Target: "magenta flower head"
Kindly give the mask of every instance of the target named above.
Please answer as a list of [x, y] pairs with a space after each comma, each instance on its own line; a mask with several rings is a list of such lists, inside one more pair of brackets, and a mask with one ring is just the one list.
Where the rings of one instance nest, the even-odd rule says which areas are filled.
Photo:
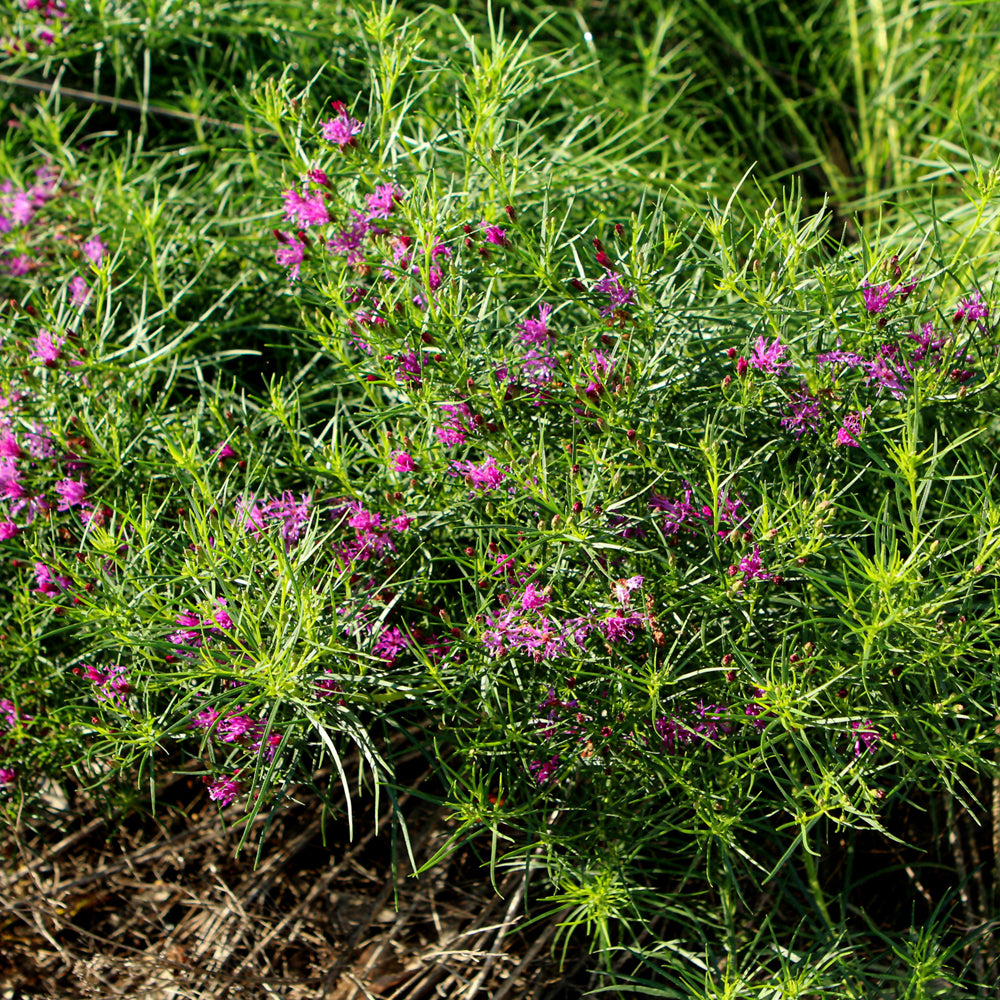
[[275, 229], [274, 234], [279, 243], [275, 256], [278, 263], [288, 268], [288, 277], [291, 282], [299, 279], [301, 265], [305, 259], [308, 243], [298, 235], [293, 235]]
[[279, 522], [286, 551], [290, 550], [299, 540], [304, 529], [309, 523], [312, 498], [310, 494], [302, 494], [298, 501], [291, 491], [285, 491], [281, 497], [268, 501], [264, 508], [264, 512], [271, 521]]
[[247, 497], [239, 496], [234, 504], [234, 516], [237, 524], [244, 530], [251, 533], [257, 538], [266, 527], [264, 517], [264, 513], [253, 494]]
[[773, 342], [768, 343], [763, 336], [759, 336], [756, 342], [753, 353], [748, 362], [749, 366], [765, 372], [779, 374], [785, 369], [790, 367], [790, 363], [780, 360], [789, 349], [781, 343], [780, 336], [776, 337]]
[[16, 460], [23, 457], [23, 453], [13, 433], [7, 430], [0, 440], [0, 457]]
[[32, 342], [33, 350], [29, 357], [42, 362], [46, 367], [54, 367], [61, 356], [61, 348], [64, 343], [64, 338], [53, 338], [50, 332], [42, 329]]
[[0, 766], [0, 787], [1, 787], [13, 784], [16, 779], [16, 773], [14, 769]]
[[838, 446], [860, 447], [859, 438], [861, 434], [862, 421], [867, 411], [855, 411], [849, 413], [844, 417], [842, 425], [837, 431], [836, 442]]
[[294, 225], [306, 227], [313, 225], [326, 225], [330, 220], [322, 192], [305, 192], [301, 194], [293, 187], [283, 192], [284, 205], [287, 220]]
[[822, 414], [818, 399], [809, 393], [807, 385], [803, 384], [801, 390], [792, 394], [789, 400], [789, 411], [780, 421], [781, 426], [792, 431], [797, 439], [801, 439], [806, 433], [816, 433], [822, 425]]
[[883, 312], [894, 297], [895, 293], [892, 285], [888, 283], [874, 286], [870, 285], [866, 282], [862, 288], [862, 295], [866, 311], [873, 314], [879, 314]]
[[644, 579], [642, 576], [634, 576], [627, 579], [620, 579], [613, 585], [612, 590], [614, 596], [624, 608], [629, 606], [631, 600], [630, 596], [633, 591], [643, 585]]
[[493, 456], [489, 456], [481, 465], [476, 465], [470, 461], [453, 461], [451, 475], [462, 475], [474, 489], [481, 491], [496, 490], [506, 478], [504, 471], [498, 466], [496, 460]]
[[765, 581], [773, 581], [776, 577], [765, 570], [760, 557], [760, 551], [759, 546], [755, 545], [751, 554], [743, 558], [737, 568], [739, 572], [743, 573], [744, 580], [759, 579]]
[[397, 204], [403, 200], [404, 192], [391, 183], [377, 186], [373, 194], [367, 195], [366, 200], [369, 210], [369, 220], [388, 218], [393, 212]]
[[898, 296], [904, 301], [916, 287], [916, 281], [908, 284], [893, 285], [888, 283], [873, 286], [866, 282], [862, 285], [862, 296], [866, 311], [872, 314], [880, 314], [885, 311], [890, 302]]
[[557, 755], [544, 762], [540, 760], [532, 761], [529, 765], [528, 771], [534, 778], [537, 784], [542, 785], [548, 782], [559, 767], [562, 759]]
[[981, 292], [975, 291], [970, 296], [959, 301], [954, 317], [954, 321], [956, 325], [966, 321], [981, 321], [987, 319], [989, 314], [989, 305], [982, 301]]
[[85, 501], [87, 484], [82, 477], [78, 480], [66, 479], [60, 481], [55, 484], [55, 491], [60, 495], [60, 502], [57, 507], [57, 511], [65, 511], [75, 506], [89, 507], [93, 505]]
[[614, 315], [616, 311], [624, 309], [628, 306], [635, 303], [635, 290], [624, 287], [620, 280], [620, 275], [610, 270], [606, 270], [605, 277], [599, 280], [594, 286], [594, 290], [607, 295], [609, 300], [608, 305], [600, 310], [600, 316], [605, 317]]
[[72, 278], [69, 283], [69, 289], [71, 297], [71, 301], [74, 306], [81, 307], [86, 304], [90, 295], [90, 288], [84, 278], [78, 275]]
[[103, 259], [107, 254], [107, 247], [96, 235], [83, 244], [82, 250], [85, 257], [94, 265], [99, 265]]
[[213, 456], [216, 457], [221, 465], [228, 459], [237, 457], [237, 454], [228, 442], [221, 442], [213, 452]]
[[69, 588], [72, 582], [69, 578], [55, 574], [49, 566], [42, 562], [36, 562], [34, 569], [34, 573], [37, 585], [33, 592], [48, 596], [58, 596]]
[[392, 469], [397, 472], [404, 473], [413, 472], [417, 470], [417, 464], [411, 455], [405, 451], [396, 451], [392, 457]]
[[340, 101], [332, 101], [331, 105], [335, 113], [335, 117], [321, 124], [321, 132], [324, 139], [343, 148], [356, 145], [355, 139], [361, 132], [364, 127], [363, 123], [349, 116], [346, 106]]
[[853, 756], [856, 761], [864, 753], [874, 753], [880, 743], [881, 735], [874, 727], [872, 722], [869, 718], [863, 722], [859, 721], [852, 722], [847, 737], [854, 740]]
[[547, 321], [554, 307], [544, 302], [539, 305], [539, 319], [528, 318], [519, 325], [520, 340], [524, 343], [530, 345], [546, 346], [554, 335], [548, 330]]
[[235, 775], [231, 778], [221, 777], [209, 783], [207, 787], [209, 798], [218, 802], [221, 807], [225, 807], [231, 804], [242, 791], [241, 785]]
[[489, 224], [483, 219], [480, 224], [485, 240], [490, 243], [504, 248], [509, 247], [510, 243], [504, 229], [498, 226]]

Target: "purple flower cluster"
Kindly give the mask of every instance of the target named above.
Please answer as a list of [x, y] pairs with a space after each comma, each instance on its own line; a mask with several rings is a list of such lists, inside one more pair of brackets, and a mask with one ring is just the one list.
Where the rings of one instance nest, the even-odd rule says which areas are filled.
[[729, 710], [727, 706], [711, 704], [707, 705], [700, 701], [685, 713], [659, 717], [654, 724], [654, 730], [660, 738], [663, 747], [669, 754], [676, 754], [703, 741], [716, 742], [733, 731], [732, 723], [725, 717]]
[[12, 29], [15, 33], [0, 37], [0, 50], [11, 56], [23, 56], [36, 51], [39, 46], [47, 47], [53, 45], [59, 32], [67, 31], [65, 0], [18, 0], [18, 6], [28, 17], [25, 23], [12, 25]]
[[492, 456], [488, 456], [483, 462], [478, 465], [470, 461], [453, 461], [450, 474], [454, 476], [462, 476], [469, 485], [477, 492], [484, 492], [496, 490], [507, 478], [506, 474], [497, 464], [496, 459]]
[[[272, 725], [269, 731], [266, 720], [253, 717], [244, 713], [239, 705], [223, 713], [211, 706], [196, 714], [189, 724], [191, 729], [204, 732], [219, 749], [227, 753], [235, 752], [246, 761], [247, 766], [253, 767], [260, 758], [272, 761], [284, 737], [283, 731]], [[230, 778], [221, 777], [209, 785], [209, 797], [223, 806], [230, 804], [242, 790], [237, 780], [239, 770]]]
[[[696, 533], [698, 521], [713, 522], [713, 508], [707, 504], [694, 502], [694, 487], [685, 482], [681, 500], [672, 500], [651, 490], [648, 505], [649, 509], [663, 511], [665, 515], [662, 522], [662, 530], [667, 537], [676, 537], [683, 531]], [[748, 520], [748, 516], [741, 516], [739, 512], [743, 504], [742, 498], [730, 496], [727, 490], [722, 490], [717, 498], [720, 524], [719, 537], [726, 537], [736, 530], [742, 530]]]
[[291, 491], [284, 491], [280, 497], [258, 501], [253, 494], [239, 497], [234, 504], [235, 522], [239, 528], [256, 536], [267, 530], [269, 525], [278, 525], [286, 551], [290, 551], [298, 542], [309, 523], [311, 514], [312, 498], [310, 494], [301, 494], [298, 500]]
[[634, 289], [629, 289], [622, 285], [620, 274], [607, 269], [604, 277], [597, 281], [594, 286], [595, 291], [607, 297], [607, 304], [601, 308], [600, 313], [601, 317], [616, 317], [623, 320], [627, 315], [627, 307], [636, 303], [636, 293]]
[[114, 665], [105, 670], [100, 670], [89, 664], [81, 664], [82, 671], [93, 684], [95, 697], [98, 701], [107, 703], [120, 708], [126, 707], [127, 697], [132, 691], [132, 686], [126, 675], [126, 668], [119, 664]]
[[898, 297], [903, 301], [911, 294], [916, 287], [916, 280], [909, 283], [894, 285], [887, 283], [872, 286], [866, 281], [862, 286], [862, 297], [866, 311], [871, 314], [880, 314], [884, 312], [892, 301]]
[[356, 144], [355, 140], [365, 127], [362, 122], [351, 117], [348, 113], [345, 104], [340, 101], [332, 101], [331, 106], [335, 113], [334, 118], [321, 123], [321, 133], [324, 139], [338, 146], [343, 150]]

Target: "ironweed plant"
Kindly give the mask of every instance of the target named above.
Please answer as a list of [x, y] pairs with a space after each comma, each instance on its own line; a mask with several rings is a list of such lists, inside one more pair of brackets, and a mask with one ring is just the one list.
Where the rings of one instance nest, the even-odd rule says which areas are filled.
[[[634, 972], [608, 985], [654, 997], [960, 996], [967, 949], [986, 928], [955, 929], [946, 892], [926, 920], [885, 930], [870, 913], [853, 845], [901, 841], [900, 813], [979, 814], [996, 758], [1000, 498], [997, 494], [998, 329], [992, 241], [937, 228], [864, 228], [850, 247], [830, 238], [831, 214], [745, 187], [720, 202], [680, 190], [659, 198], [602, 163], [617, 142], [575, 131], [568, 111], [544, 118], [555, 58], [495, 29], [486, 41], [463, 29], [460, 53], [435, 51], [432, 20], [403, 23], [393, 11], [373, 8], [359, 26], [353, 91], [294, 86], [290, 72], [248, 91], [245, 110], [269, 138], [247, 131], [249, 194], [226, 186], [235, 161], [215, 154], [188, 169], [142, 155], [89, 175], [85, 154], [57, 154], [70, 119], [51, 110], [24, 127], [39, 155], [16, 135], [6, 141], [0, 212], [4, 277], [0, 540], [4, 549], [0, 774], [4, 808], [13, 820], [55, 779], [94, 792], [194, 761], [224, 819], [244, 831], [299, 783], [312, 784], [350, 824], [357, 794], [401, 795], [397, 758], [416, 747], [434, 767], [455, 832], [427, 869], [464, 844], [482, 851], [485, 879], [517, 865], [543, 870], [548, 887], [533, 916], [562, 915], [559, 949], [586, 938], [606, 966], [629, 954]], [[25, 6], [51, 44], [71, 35], [61, 5]], [[197, 203], [196, 184], [248, 209], [249, 224]], [[970, 198], [992, 218], [996, 185], [982, 173]], [[137, 195], [124, 190], [122, 164], [144, 168]], [[299, 330], [261, 318], [293, 308]], [[233, 340], [252, 326], [261, 358]]]

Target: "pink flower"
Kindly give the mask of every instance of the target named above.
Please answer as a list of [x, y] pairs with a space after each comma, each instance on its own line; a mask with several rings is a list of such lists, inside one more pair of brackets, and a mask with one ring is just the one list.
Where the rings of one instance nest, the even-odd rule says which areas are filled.
[[392, 470], [402, 473], [413, 472], [417, 470], [417, 464], [409, 453], [404, 451], [393, 452]]
[[225, 717], [218, 722], [215, 731], [216, 737], [225, 743], [235, 743], [250, 738], [259, 738], [261, 724], [256, 720], [244, 714], [237, 713]]
[[9, 768], [0, 766], [0, 787], [13, 784], [16, 778], [16, 770]]
[[0, 498], [18, 501], [25, 497], [25, 491], [20, 481], [22, 474], [14, 459], [9, 457], [2, 457], [0, 461]]
[[294, 187], [283, 192], [286, 218], [289, 222], [299, 226], [322, 225], [327, 224], [330, 220], [322, 192], [308, 192], [301, 196]]
[[69, 290], [71, 294], [71, 301], [74, 306], [81, 307], [88, 301], [90, 294], [90, 288], [84, 278], [80, 276], [74, 276], [69, 283]]
[[404, 197], [403, 191], [392, 184], [378, 185], [374, 193], [367, 196], [366, 200], [369, 210], [369, 219], [387, 218], [391, 215], [395, 207]]
[[626, 615], [613, 614], [600, 622], [598, 627], [605, 637], [611, 644], [623, 640], [630, 643], [634, 640], [634, 628], [641, 626], [643, 620], [637, 615]]
[[755, 545], [751, 555], [745, 557], [735, 569], [743, 574], [744, 580], [759, 579], [765, 581], [771, 581], [775, 579], [774, 575], [766, 571], [762, 564], [760, 556], [760, 547]]
[[754, 352], [749, 359], [749, 366], [766, 372], [779, 374], [785, 369], [790, 367], [790, 362], [784, 362], [780, 360], [788, 350], [787, 346], [782, 344], [779, 335], [770, 345], [762, 335], [757, 340], [754, 348]]
[[859, 447], [859, 437], [861, 432], [862, 420], [867, 411], [853, 411], [844, 417], [842, 425], [837, 431], [836, 444], [842, 446]]
[[896, 353], [895, 348], [889, 350], [882, 348], [873, 360], [864, 364], [867, 373], [866, 384], [877, 383], [879, 394], [883, 388], [888, 388], [892, 396], [896, 399], [906, 398], [907, 384], [912, 381], [912, 377], [903, 360], [897, 364], [892, 357]]
[[511, 246], [505, 230], [498, 226], [489, 224], [484, 220], [480, 223], [480, 227], [483, 231], [484, 237], [487, 242], [505, 248]]
[[46, 366], [51, 367], [55, 365], [61, 356], [61, 347], [65, 342], [64, 338], [54, 339], [49, 331], [42, 329], [33, 341], [34, 350], [29, 357], [43, 362]]
[[211, 729], [220, 717], [220, 712], [213, 708], [207, 708], [200, 712], [191, 722], [190, 727], [194, 729], [203, 729], [207, 730]]
[[292, 491], [285, 491], [280, 498], [271, 500], [265, 506], [264, 510], [267, 517], [272, 520], [281, 522], [282, 537], [287, 552], [300, 539], [303, 529], [309, 522], [312, 499], [310, 494], [302, 494], [300, 500], [296, 501]]
[[43, 562], [36, 562], [34, 572], [37, 585], [33, 592], [48, 596], [58, 596], [63, 593], [71, 586], [72, 582], [69, 578], [55, 574], [51, 568]]
[[892, 285], [888, 283], [873, 286], [865, 282], [862, 287], [862, 294], [865, 307], [868, 313], [881, 314], [893, 299], [900, 296], [904, 299], [916, 288], [916, 281], [906, 285]]
[[231, 630], [234, 628], [234, 624], [228, 612], [224, 608], [214, 612], [213, 619], [220, 628], [226, 630]]
[[14, 729], [18, 726], [20, 722], [31, 720], [30, 716], [20, 714], [12, 701], [8, 699], [0, 699], [0, 728]]
[[818, 399], [810, 394], [807, 386], [803, 383], [801, 390], [795, 393], [790, 397], [788, 414], [780, 419], [780, 425], [792, 431], [798, 440], [807, 433], [816, 433], [822, 424], [822, 415]]
[[630, 595], [636, 589], [642, 586], [644, 579], [642, 576], [634, 576], [627, 579], [620, 579], [612, 588], [614, 595], [624, 609], [629, 605], [631, 600]]
[[329, 251], [343, 257], [348, 264], [361, 264], [364, 260], [363, 244], [368, 234], [373, 231], [369, 223], [359, 212], [352, 210], [351, 215], [354, 220], [349, 227], [340, 230], [327, 241], [326, 246]]
[[7, 266], [7, 270], [12, 276], [19, 277], [27, 275], [35, 268], [36, 264], [34, 260], [25, 254], [19, 254], [9, 259]]
[[561, 762], [561, 758], [557, 755], [545, 762], [538, 760], [532, 761], [529, 765], [529, 771], [535, 779], [537, 784], [540, 785], [547, 783], [552, 776], [557, 770]]
[[857, 721], [851, 723], [850, 731], [847, 735], [849, 739], [854, 739], [853, 756], [856, 761], [864, 752], [874, 753], [880, 743], [881, 735], [874, 727], [872, 722], [869, 718], [863, 722]]
[[355, 139], [361, 132], [364, 127], [363, 123], [349, 116], [345, 105], [339, 101], [334, 101], [331, 105], [336, 113], [334, 118], [320, 124], [323, 138], [330, 142], [337, 144], [341, 149], [355, 145]]
[[526, 587], [522, 595], [521, 602], [521, 607], [527, 610], [538, 610], [544, 607], [548, 602], [548, 598], [543, 591], [538, 591], [533, 583], [529, 583]]
[[466, 434], [457, 427], [435, 427], [434, 431], [436, 436], [441, 443], [448, 447], [456, 446], [465, 442], [466, 438]]
[[237, 454], [228, 442], [223, 442], [218, 445], [212, 455], [217, 458], [221, 464], [227, 459], [237, 457]]
[[218, 802], [222, 808], [231, 804], [242, 791], [241, 784], [235, 777], [231, 778], [220, 777], [208, 784], [208, 794], [210, 799]]
[[975, 291], [968, 297], [959, 301], [954, 318], [954, 323], [959, 324], [966, 321], [985, 320], [989, 313], [989, 305], [983, 302], [981, 292]]
[[125, 667], [119, 664], [111, 666], [107, 671], [101, 671], [89, 664], [81, 664], [85, 671], [88, 679], [93, 683], [95, 690], [94, 694], [98, 700], [124, 707], [126, 695], [132, 692], [132, 687], [125, 675]]
[[93, 505], [85, 501], [85, 496], [87, 485], [82, 476], [79, 480], [65, 479], [56, 483], [54, 488], [61, 498], [57, 511], [64, 511], [76, 506], [90, 507]]
[[600, 292], [608, 296], [609, 302], [607, 306], [601, 309], [600, 315], [604, 317], [611, 316], [617, 311], [635, 303], [635, 291], [624, 287], [621, 283], [619, 274], [612, 271], [607, 270], [604, 278], [595, 283], [594, 291]]
[[280, 244], [276, 251], [276, 259], [279, 264], [288, 268], [288, 277], [290, 281], [298, 280], [302, 263], [305, 259], [305, 255], [308, 245], [291, 234], [275, 230], [275, 235]]
[[547, 327], [547, 320], [554, 307], [544, 302], [539, 305], [539, 319], [527, 318], [518, 327], [521, 340], [524, 344], [546, 346], [554, 336]]
[[16, 438], [12, 432], [7, 431], [0, 440], [0, 457], [16, 460], [23, 457], [23, 453], [17, 442]]
[[474, 489], [481, 491], [496, 490], [506, 478], [505, 473], [497, 466], [496, 459], [490, 455], [481, 465], [476, 465], [470, 461], [459, 462], [453, 460], [452, 465], [453, 470], [452, 475], [463, 475]]
[[14, 522], [7, 521], [5, 522], [0, 522], [0, 540], [8, 540], [16, 536], [20, 529]]
[[99, 265], [104, 257], [107, 253], [107, 247], [96, 235], [82, 245], [82, 250], [84, 255], [89, 261], [95, 265]]
[[255, 536], [259, 536], [260, 532], [266, 527], [264, 519], [264, 512], [257, 503], [255, 498], [252, 494], [247, 498], [240, 496], [234, 504], [234, 511], [238, 525]]
[[397, 627], [383, 629], [372, 650], [385, 662], [392, 663], [400, 653], [412, 645], [410, 638]]

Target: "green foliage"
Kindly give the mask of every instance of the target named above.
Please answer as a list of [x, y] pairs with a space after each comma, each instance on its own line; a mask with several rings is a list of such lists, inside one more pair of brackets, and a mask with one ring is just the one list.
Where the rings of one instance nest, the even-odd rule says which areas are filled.
[[[531, 919], [559, 918], [556, 949], [587, 941], [612, 990], [673, 997], [964, 996], [996, 976], [951, 908], [967, 898], [954, 877], [897, 906], [899, 879], [921, 863], [860, 874], [865, 845], [938, 851], [932, 832], [973, 814], [996, 771], [1000, 499], [997, 495], [996, 175], [993, 126], [972, 130], [993, 77], [974, 72], [996, 39], [994, 8], [896, 4], [635, 4], [632, 17], [515, 4], [501, 16], [326, 4], [74, 4], [33, 52], [9, 45], [17, 74], [48, 75], [54, 87], [27, 110], [6, 90], [2, 214], [31, 212], [4, 229], [3, 609], [0, 613], [3, 809], [29, 823], [43, 816], [45, 782], [61, 781], [79, 798], [124, 795], [181, 762], [196, 762], [244, 844], [254, 819], [304, 781], [353, 826], [354, 799], [404, 792], [398, 761], [416, 749], [434, 770], [456, 827], [428, 868], [470, 843], [495, 885], [496, 869], [542, 868], [547, 880]], [[27, 39], [43, 15], [11, 7], [11, 37]], [[62, 86], [136, 104], [90, 104]]]

